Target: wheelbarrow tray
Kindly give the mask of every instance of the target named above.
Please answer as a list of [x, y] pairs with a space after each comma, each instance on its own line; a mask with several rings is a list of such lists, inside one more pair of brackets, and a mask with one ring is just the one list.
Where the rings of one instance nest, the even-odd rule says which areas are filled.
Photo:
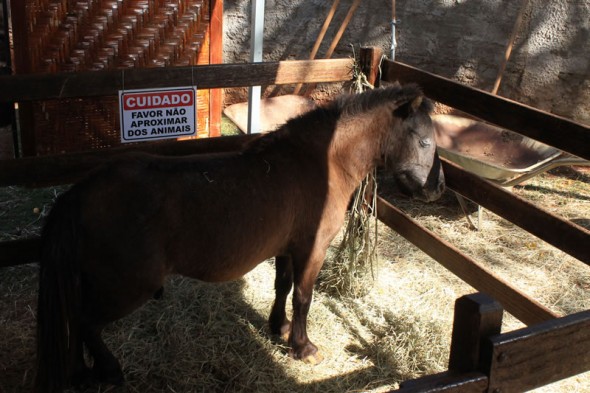
[[[285, 95], [262, 99], [260, 103], [260, 132], [266, 132], [274, 130], [289, 120], [315, 108], [315, 103], [310, 99], [302, 96], [294, 95]], [[242, 132], [248, 133], [248, 102], [243, 102], [228, 106], [224, 111], [224, 114], [237, 125]]]
[[539, 173], [552, 167], [551, 162], [563, 154], [560, 150], [516, 133], [479, 121], [463, 117], [448, 115], [434, 115], [433, 120], [439, 155], [459, 165], [468, 171], [487, 179], [502, 183], [512, 178], [530, 173]]

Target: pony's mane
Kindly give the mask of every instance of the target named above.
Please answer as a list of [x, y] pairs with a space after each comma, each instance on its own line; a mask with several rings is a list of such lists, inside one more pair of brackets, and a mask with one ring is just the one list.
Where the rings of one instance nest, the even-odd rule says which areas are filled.
[[[338, 119], [343, 116], [352, 116], [369, 111], [383, 105], [391, 105], [393, 111], [396, 107], [392, 104], [409, 102], [415, 98], [424, 94], [416, 84], [401, 85], [397, 83], [391, 86], [371, 90], [358, 94], [343, 94], [326, 104], [292, 119], [277, 129], [254, 140], [246, 147], [245, 152], [259, 152], [276, 143], [288, 141], [294, 143], [320, 137], [316, 126], [321, 123], [326, 125], [326, 129], [334, 131], [330, 124], [335, 125]], [[432, 104], [429, 100], [423, 99], [419, 110], [431, 113], [433, 108]]]
[[[419, 86], [415, 84], [410, 84], [402, 86], [398, 83], [395, 84], [386, 88], [380, 88], [367, 91], [361, 94], [355, 94], [341, 95], [331, 102], [328, 106], [333, 106], [335, 110], [341, 114], [350, 115], [355, 115], [375, 108], [381, 105], [389, 105], [394, 102], [408, 102], [419, 96], [424, 95]], [[424, 99], [425, 104], [419, 108], [429, 112], [432, 110], [430, 102]]]

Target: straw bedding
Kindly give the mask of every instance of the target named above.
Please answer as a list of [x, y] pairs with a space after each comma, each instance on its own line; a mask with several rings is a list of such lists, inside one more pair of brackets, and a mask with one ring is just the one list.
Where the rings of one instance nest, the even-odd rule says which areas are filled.
[[[448, 356], [454, 299], [475, 291], [384, 225], [379, 225], [378, 263], [374, 275], [364, 275], [368, 293], [354, 297], [317, 290], [309, 316], [309, 336], [320, 348], [326, 360], [314, 367], [290, 359], [283, 342], [270, 335], [265, 322], [273, 300], [273, 261], [266, 261], [241, 280], [224, 284], [208, 284], [181, 277], [169, 277], [163, 299], [151, 301], [136, 312], [107, 328], [104, 337], [122, 364], [128, 382], [121, 388], [104, 386], [89, 388], [89, 392], [268, 392], [284, 391], [303, 392], [383, 392], [397, 387], [400, 381], [445, 370]], [[590, 270], [583, 264], [489, 212], [484, 212], [481, 232], [471, 230], [452, 194], [448, 191], [440, 201], [428, 205], [390, 196], [391, 200], [419, 221], [554, 311], [564, 314], [590, 309]], [[30, 390], [34, 375], [34, 340], [37, 270], [35, 264], [2, 269], [0, 276], [0, 392], [20, 392]], [[590, 227], [590, 172], [580, 168], [551, 171], [514, 188], [513, 192], [583, 226]], [[10, 187], [0, 189], [0, 235], [3, 240], [29, 236], [36, 233], [58, 189], [26, 190]], [[586, 373], [538, 390], [544, 392], [581, 391], [590, 385], [590, 375]], [[523, 326], [509, 315], [505, 315], [504, 331]]]

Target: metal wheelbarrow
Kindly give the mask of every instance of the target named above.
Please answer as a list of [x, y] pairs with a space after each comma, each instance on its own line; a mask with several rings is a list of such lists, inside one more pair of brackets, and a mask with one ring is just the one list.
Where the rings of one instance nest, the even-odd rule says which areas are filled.
[[[479, 121], [463, 117], [451, 115], [433, 115], [433, 121], [439, 155], [457, 164], [466, 170], [504, 187], [509, 187], [523, 182], [539, 174], [560, 166], [590, 166], [590, 161], [569, 155], [558, 149], [513, 132]], [[475, 227], [469, 218], [463, 197], [456, 194], [459, 201], [471, 225]], [[478, 207], [478, 216], [481, 217], [481, 209]]]

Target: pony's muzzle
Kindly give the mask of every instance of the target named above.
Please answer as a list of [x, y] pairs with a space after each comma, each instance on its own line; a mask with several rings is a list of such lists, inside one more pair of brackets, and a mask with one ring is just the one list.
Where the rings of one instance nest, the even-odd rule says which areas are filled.
[[396, 178], [397, 185], [401, 192], [412, 198], [413, 198], [427, 202], [431, 202], [438, 199], [443, 193], [445, 189], [445, 183], [443, 171], [439, 161], [437, 166], [435, 163], [427, 175], [421, 175], [412, 171], [405, 171], [400, 173]]
[[440, 160], [436, 157], [433, 165], [428, 175], [424, 189], [424, 196], [423, 200], [427, 202], [431, 202], [441, 197], [444, 192], [445, 188], [445, 179], [444, 174]]

